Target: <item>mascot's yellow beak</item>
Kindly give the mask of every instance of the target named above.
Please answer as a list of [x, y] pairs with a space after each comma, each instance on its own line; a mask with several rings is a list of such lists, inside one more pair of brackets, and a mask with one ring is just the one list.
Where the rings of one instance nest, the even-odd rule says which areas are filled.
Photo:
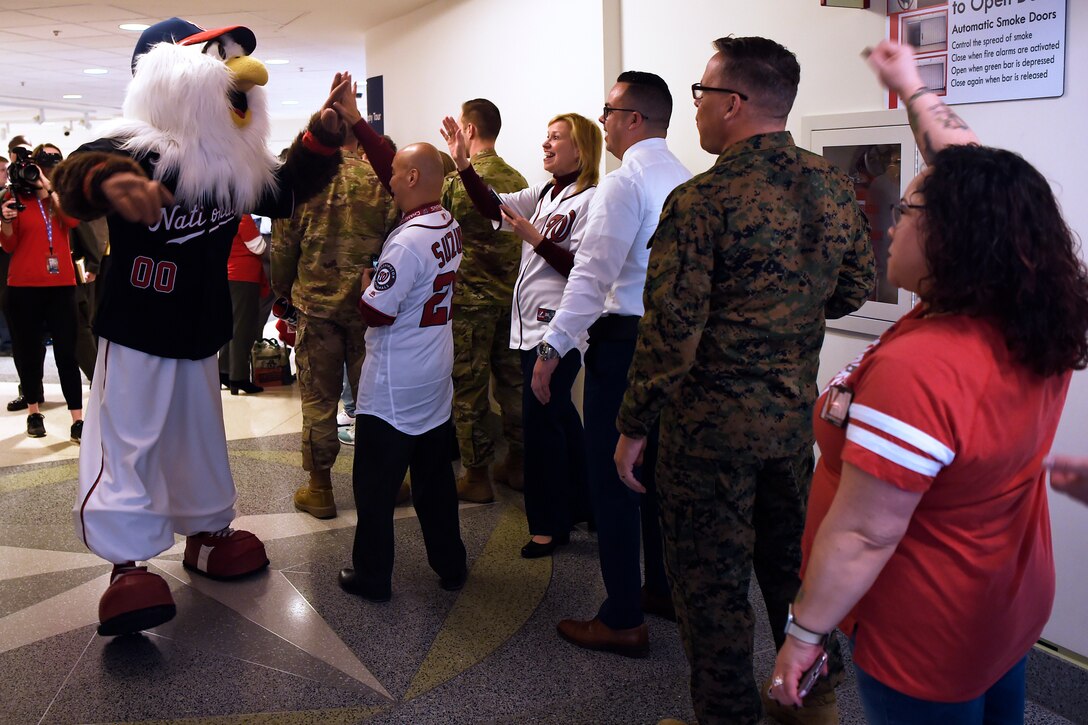
[[[231, 71], [235, 79], [235, 91], [244, 94], [256, 86], [264, 86], [268, 81], [268, 70], [259, 60], [250, 56], [238, 56], [226, 60], [225, 64]], [[247, 107], [243, 110], [233, 106], [231, 117], [236, 126], [242, 128], [248, 125], [251, 119], [251, 112]]]

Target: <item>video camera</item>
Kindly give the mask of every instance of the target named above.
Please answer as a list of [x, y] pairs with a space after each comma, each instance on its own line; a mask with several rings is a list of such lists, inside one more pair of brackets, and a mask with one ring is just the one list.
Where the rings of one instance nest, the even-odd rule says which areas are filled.
[[19, 200], [19, 195], [32, 196], [36, 194], [41, 174], [40, 168], [33, 163], [31, 151], [23, 147], [17, 147], [12, 149], [13, 160], [8, 168], [9, 183], [16, 201], [15, 206], [16, 211], [21, 212], [26, 208]]

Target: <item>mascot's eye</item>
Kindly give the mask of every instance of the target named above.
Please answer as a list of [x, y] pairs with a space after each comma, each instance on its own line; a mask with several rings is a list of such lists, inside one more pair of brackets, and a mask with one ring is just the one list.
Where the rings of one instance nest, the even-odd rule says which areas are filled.
[[209, 42], [204, 50], [204, 54], [216, 56], [221, 60], [226, 60], [226, 53], [220, 40], [216, 39]]

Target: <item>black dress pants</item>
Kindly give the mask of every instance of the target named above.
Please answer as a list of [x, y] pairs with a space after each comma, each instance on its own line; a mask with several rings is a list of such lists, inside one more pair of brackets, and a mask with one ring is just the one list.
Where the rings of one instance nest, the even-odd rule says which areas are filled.
[[615, 422], [627, 387], [627, 372], [634, 353], [635, 339], [600, 339], [591, 329], [591, 341], [587, 352], [583, 406], [590, 490], [598, 536], [600, 565], [607, 596], [597, 613], [600, 620], [612, 629], [627, 629], [640, 625], [643, 620], [641, 605], [640, 537], [644, 546], [644, 564], [647, 588], [664, 597], [670, 596], [663, 558], [660, 526], [657, 519], [656, 490], [654, 473], [657, 449], [657, 430], [655, 426], [648, 442], [643, 464], [635, 473], [648, 491], [644, 495], [631, 490], [619, 479], [614, 461], [614, 454], [619, 437]]
[[550, 385], [550, 402], [544, 406], [538, 401], [531, 387], [533, 371], [538, 356], [536, 350], [520, 351], [523, 372], [524, 486], [525, 510], [531, 535], [562, 537], [568, 535], [577, 513], [584, 506], [583, 501], [586, 488], [586, 456], [582, 421], [571, 398], [571, 390], [581, 366], [581, 353], [575, 348], [563, 356], [553, 374]]
[[358, 516], [353, 548], [353, 565], [358, 581], [372, 591], [390, 592], [394, 557], [393, 513], [397, 494], [406, 471], [410, 470], [412, 499], [422, 532], [429, 565], [441, 577], [455, 578], [466, 570], [466, 551], [459, 532], [459, 513], [454, 474], [449, 453], [454, 434], [451, 420], [420, 435], [407, 435], [376, 416], [360, 414], [356, 418], [356, 442], [353, 466], [353, 488]]
[[82, 382], [76, 356], [77, 314], [75, 286], [46, 287], [22, 287], [10, 286], [8, 290], [9, 319], [13, 340], [13, 352], [23, 394], [30, 405], [44, 402], [43, 382], [44, 360], [42, 340], [46, 332], [52, 337], [54, 357], [68, 410], [82, 410]]

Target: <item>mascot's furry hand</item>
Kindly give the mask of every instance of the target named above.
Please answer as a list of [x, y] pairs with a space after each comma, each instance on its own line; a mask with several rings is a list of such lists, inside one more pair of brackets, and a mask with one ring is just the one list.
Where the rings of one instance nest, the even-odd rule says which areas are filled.
[[120, 172], [109, 177], [101, 184], [101, 191], [112, 209], [130, 223], [140, 223], [152, 225], [161, 219], [163, 207], [173, 205], [174, 199], [170, 191], [160, 183], [134, 173]]

